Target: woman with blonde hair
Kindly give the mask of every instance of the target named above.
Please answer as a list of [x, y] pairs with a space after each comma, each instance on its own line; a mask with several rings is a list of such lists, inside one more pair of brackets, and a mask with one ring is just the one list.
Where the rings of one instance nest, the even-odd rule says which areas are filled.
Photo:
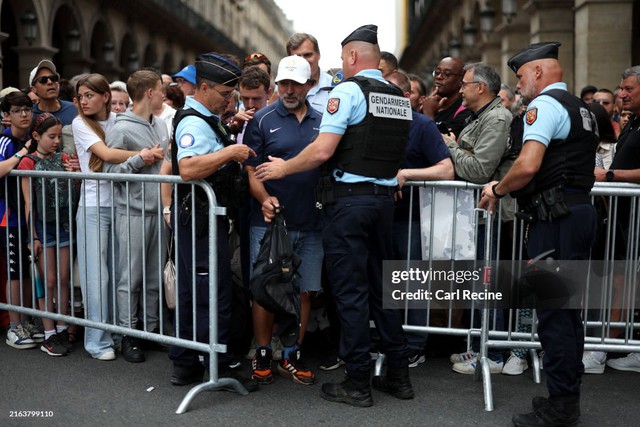
[[[101, 323], [112, 324], [114, 281], [111, 274], [114, 263], [111, 255], [117, 253], [117, 242], [112, 239], [112, 198], [111, 182], [102, 180], [83, 180], [77, 217], [77, 232], [79, 276], [87, 318]], [[111, 111], [111, 91], [107, 79], [99, 74], [91, 74], [79, 79], [76, 88], [79, 114], [72, 123], [74, 139], [81, 170], [85, 173], [100, 171], [103, 162], [120, 163], [135, 155], [140, 155], [145, 162], [154, 163], [155, 154], [153, 150], [129, 151], [110, 148], [105, 143], [105, 135], [115, 123], [116, 114]], [[94, 358], [100, 360], [115, 360], [114, 342], [109, 332], [92, 328], [85, 328], [84, 349]]]

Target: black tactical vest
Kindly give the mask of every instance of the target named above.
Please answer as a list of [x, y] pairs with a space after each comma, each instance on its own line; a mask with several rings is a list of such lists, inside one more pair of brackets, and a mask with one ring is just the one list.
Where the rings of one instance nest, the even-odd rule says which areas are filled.
[[[235, 208], [242, 203], [241, 198], [247, 192], [246, 188], [248, 184], [246, 176], [243, 172], [240, 164], [234, 161], [232, 161], [223, 166], [204, 180], [211, 184], [216, 194], [219, 204], [228, 208]], [[172, 174], [179, 175], [179, 166], [177, 158], [178, 144], [176, 140], [176, 130], [180, 121], [189, 116], [195, 116], [200, 118], [206, 122], [216, 134], [225, 147], [235, 143], [229, 138], [230, 133], [228, 129], [220, 120], [217, 116], [206, 116], [191, 108], [178, 110], [175, 115], [173, 122], [173, 134], [171, 144]], [[190, 191], [190, 186], [184, 185], [177, 185], [178, 201], [183, 199]], [[207, 200], [200, 188], [196, 186], [196, 195], [203, 200]]]
[[341, 171], [374, 178], [392, 178], [396, 176], [401, 162], [404, 157], [412, 117], [409, 99], [404, 97], [400, 89], [393, 85], [384, 83], [375, 79], [356, 76], [347, 80], [358, 84], [364, 95], [367, 105], [367, 110], [364, 120], [356, 125], [348, 126], [332, 158], [331, 164]]
[[598, 144], [597, 124], [595, 118], [588, 107], [583, 101], [564, 90], [558, 89], [552, 89], [541, 94], [538, 96], [549, 96], [555, 99], [567, 110], [571, 123], [571, 127], [568, 137], [564, 140], [552, 140], [547, 148], [540, 168], [531, 182], [522, 190], [512, 193], [513, 197], [523, 198], [560, 185], [590, 191], [595, 181], [594, 173], [595, 155]]

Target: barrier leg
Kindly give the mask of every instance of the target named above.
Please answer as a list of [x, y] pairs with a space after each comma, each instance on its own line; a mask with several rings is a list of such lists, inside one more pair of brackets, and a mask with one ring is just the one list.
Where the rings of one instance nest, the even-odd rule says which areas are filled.
[[531, 348], [530, 353], [531, 359], [532, 361], [533, 379], [536, 384], [540, 384], [541, 382], [541, 372], [540, 374], [541, 366], [541, 362], [536, 350]]
[[192, 388], [183, 399], [175, 413], [178, 414], [182, 414], [186, 412], [189, 406], [198, 393], [210, 390], [221, 390], [234, 391], [241, 395], [248, 395], [249, 393], [241, 383], [235, 379], [229, 378], [221, 378], [214, 382], [212, 378], [208, 382], [200, 384]]

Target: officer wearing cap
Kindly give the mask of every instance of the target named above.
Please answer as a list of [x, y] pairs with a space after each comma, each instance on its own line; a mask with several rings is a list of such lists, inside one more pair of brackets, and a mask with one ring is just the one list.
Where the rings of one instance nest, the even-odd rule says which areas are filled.
[[[562, 69], [558, 59], [558, 42], [546, 42], [532, 45], [513, 56], [508, 63], [518, 78], [517, 89], [529, 105], [524, 118], [524, 130], [522, 151], [505, 177], [501, 181], [488, 183], [483, 190], [480, 207], [492, 211], [497, 199], [510, 192], [517, 199], [521, 215], [528, 220], [528, 234], [527, 251], [530, 259], [550, 251], [551, 257], [557, 260], [588, 260], [596, 229], [596, 212], [590, 201], [589, 193], [594, 183], [593, 165], [598, 142], [595, 120], [585, 103], [568, 92], [566, 84], [562, 82]], [[513, 423], [517, 426], [579, 425], [579, 403], [581, 377], [584, 371], [582, 356], [584, 340], [580, 309], [545, 308], [539, 305], [537, 310], [539, 339], [545, 351], [544, 363], [549, 398], [537, 397], [533, 399], [533, 413], [513, 416]]]
[[391, 258], [393, 195], [397, 184], [396, 175], [403, 158], [412, 114], [409, 99], [404, 97], [400, 89], [384, 80], [379, 69], [380, 54], [376, 25], [366, 25], [357, 29], [342, 41], [343, 74], [346, 80], [332, 91], [325, 108], [318, 138], [297, 156], [286, 161], [271, 157], [271, 162], [263, 163], [256, 168], [255, 176], [263, 182], [302, 172], [325, 164], [326, 174], [321, 180], [319, 191], [327, 219], [323, 234], [326, 269], [341, 327], [339, 357], [346, 362], [347, 375], [343, 383], [322, 385], [321, 396], [325, 399], [361, 407], [372, 406], [370, 375], [370, 339], [369, 320], [374, 319], [380, 338], [380, 348], [387, 355], [388, 367], [387, 376], [374, 382], [374, 387], [402, 399], [413, 399], [414, 393], [409, 379], [408, 364], [409, 353], [399, 311], [382, 309], [382, 262]]
[[[242, 70], [226, 56], [215, 53], [209, 53], [197, 56], [195, 65], [197, 88], [193, 97], [187, 97], [184, 108], [176, 113], [173, 126], [174, 132], [171, 150], [173, 173], [180, 176], [186, 181], [203, 179], [212, 183], [219, 205], [230, 196], [214, 185], [225, 169], [236, 166], [256, 154], [246, 145], [231, 143], [228, 130], [220, 121], [219, 115], [224, 112], [235, 91], [235, 86]], [[218, 275], [218, 343], [225, 344], [229, 343], [231, 313], [232, 289], [228, 235], [229, 224], [227, 218], [217, 216], [217, 248], [208, 248], [207, 212], [207, 200], [198, 187], [193, 193], [190, 186], [182, 185], [177, 188], [177, 205], [173, 206], [172, 213], [178, 236], [178, 308], [179, 314], [177, 332], [181, 338], [193, 337], [193, 306], [196, 310], [196, 337], [198, 342], [209, 343], [209, 254], [211, 250], [216, 250]], [[204, 367], [199, 361], [198, 352], [180, 347], [172, 347], [169, 354], [173, 364], [172, 382], [175, 386], [203, 381]], [[219, 355], [219, 376], [235, 377], [229, 370], [230, 356], [224, 353]], [[237, 377], [249, 391], [256, 388], [255, 381], [250, 382]], [[195, 255], [195, 294], [191, 294], [193, 287], [192, 279], [193, 275], [192, 260]], [[192, 241], [192, 226], [195, 222], [196, 241]]]

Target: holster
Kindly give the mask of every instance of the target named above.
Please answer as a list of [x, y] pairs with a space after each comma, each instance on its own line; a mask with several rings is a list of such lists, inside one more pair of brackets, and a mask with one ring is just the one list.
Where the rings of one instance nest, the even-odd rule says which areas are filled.
[[320, 210], [324, 206], [330, 205], [336, 202], [335, 186], [335, 182], [333, 178], [330, 173], [321, 173], [316, 186], [316, 205]]
[[[567, 200], [563, 186], [557, 186], [534, 194], [525, 202], [521, 204], [521, 209], [516, 213], [516, 217], [530, 223], [534, 223], [538, 221], [550, 221], [570, 215], [570, 205]], [[582, 197], [575, 197], [575, 204], [583, 202]], [[585, 197], [588, 202], [588, 196], [585, 196]]]

